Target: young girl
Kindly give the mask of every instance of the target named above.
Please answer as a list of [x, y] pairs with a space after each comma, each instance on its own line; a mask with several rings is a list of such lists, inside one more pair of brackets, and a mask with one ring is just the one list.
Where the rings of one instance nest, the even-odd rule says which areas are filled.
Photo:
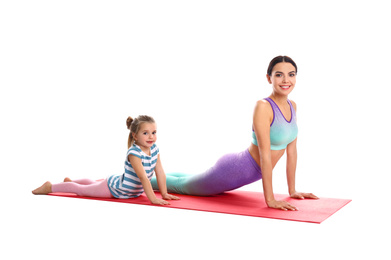
[[[176, 173], [167, 175], [167, 185], [169, 191], [175, 193], [205, 196], [216, 194], [235, 189], [256, 181], [262, 178], [264, 195], [268, 207], [285, 210], [298, 210], [295, 206], [285, 201], [277, 201], [274, 196], [272, 185], [272, 170], [283, 154], [287, 152], [287, 165], [286, 169], [288, 188], [290, 197], [298, 199], [310, 198], [317, 199], [316, 195], [296, 191], [295, 184], [295, 177], [297, 157], [296, 141], [298, 131], [296, 121], [296, 104], [287, 98], [295, 87], [297, 70], [295, 62], [287, 56], [277, 56], [270, 62], [266, 76], [273, 89], [269, 97], [257, 102], [253, 116], [253, 123], [252, 142], [249, 148], [242, 152], [233, 154], [228, 154], [219, 159], [213, 167], [201, 174], [191, 175]], [[151, 180], [154, 189], [158, 188], [156, 179]]]
[[[87, 179], [73, 180], [65, 178], [63, 183], [53, 184], [46, 182], [40, 187], [31, 192], [34, 194], [47, 194], [53, 192], [60, 192], [75, 193], [81, 196], [108, 198], [134, 198], [139, 196], [144, 192], [152, 204], [165, 205], [169, 204], [168, 200], [178, 200], [179, 198], [167, 193], [166, 182], [166, 177], [160, 159], [159, 150], [155, 143], [157, 139], [156, 132], [156, 125], [154, 119], [148, 116], [140, 116], [135, 119], [128, 117], [126, 122], [127, 126], [130, 131], [128, 141], [128, 150], [125, 162], [125, 173], [111, 176], [104, 180], [100, 180], [96, 181]], [[156, 175], [156, 181], [163, 199], [157, 198], [152, 188], [150, 181], [155, 171]]]

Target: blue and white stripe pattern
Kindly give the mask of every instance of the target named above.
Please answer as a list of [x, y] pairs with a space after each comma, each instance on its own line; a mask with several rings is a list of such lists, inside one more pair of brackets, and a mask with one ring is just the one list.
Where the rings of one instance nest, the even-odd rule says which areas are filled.
[[108, 178], [108, 186], [113, 196], [117, 198], [134, 198], [140, 196], [144, 191], [142, 184], [136, 173], [132, 166], [128, 160], [128, 155], [134, 155], [142, 160], [142, 164], [146, 172], [148, 179], [151, 180], [156, 166], [159, 150], [155, 143], [151, 148], [151, 156], [149, 156], [142, 151], [139, 146], [135, 144], [128, 150], [125, 162], [125, 173], [121, 175], [113, 175]]

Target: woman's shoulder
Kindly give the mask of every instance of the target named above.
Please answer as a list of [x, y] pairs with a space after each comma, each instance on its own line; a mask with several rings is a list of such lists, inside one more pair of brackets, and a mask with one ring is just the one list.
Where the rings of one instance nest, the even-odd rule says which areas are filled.
[[269, 113], [272, 112], [272, 107], [270, 103], [266, 99], [262, 99], [257, 101], [255, 107], [255, 111], [261, 112], [260, 111]]
[[259, 123], [271, 125], [269, 124], [272, 122], [274, 114], [273, 109], [270, 103], [266, 99], [262, 99], [257, 101], [254, 109], [253, 118], [253, 125], [255, 128], [255, 125]]
[[297, 106], [295, 102], [293, 100], [289, 100], [291, 103], [295, 111], [297, 110]]

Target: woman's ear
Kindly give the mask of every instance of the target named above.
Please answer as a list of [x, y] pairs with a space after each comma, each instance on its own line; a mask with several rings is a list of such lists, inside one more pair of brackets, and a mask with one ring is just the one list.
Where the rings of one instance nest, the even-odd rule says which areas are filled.
[[271, 79], [271, 77], [267, 74], [266, 76], [269, 83], [270, 84], [272, 84]]

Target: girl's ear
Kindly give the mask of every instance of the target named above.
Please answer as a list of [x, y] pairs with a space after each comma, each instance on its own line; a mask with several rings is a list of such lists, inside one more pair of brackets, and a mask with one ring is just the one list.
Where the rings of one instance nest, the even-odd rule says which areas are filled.
[[133, 140], [136, 141], [136, 134], [134, 133], [132, 133]]

